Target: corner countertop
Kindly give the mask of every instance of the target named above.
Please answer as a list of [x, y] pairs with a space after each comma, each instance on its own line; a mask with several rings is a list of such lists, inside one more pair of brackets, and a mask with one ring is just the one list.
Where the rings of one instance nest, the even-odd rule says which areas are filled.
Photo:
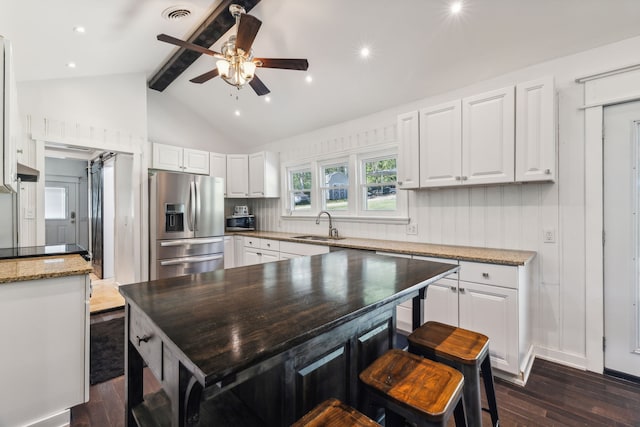
[[91, 265], [78, 254], [51, 256], [41, 256], [29, 258], [18, 258], [14, 259], [0, 260], [0, 284], [23, 281], [61, 277], [83, 274], [87, 274], [92, 271]]
[[488, 263], [518, 266], [526, 264], [536, 256], [536, 252], [530, 251], [477, 247], [423, 243], [346, 237], [338, 240], [330, 239], [326, 241], [318, 241], [294, 238], [305, 233], [286, 233], [262, 231], [235, 232], [231, 234], [299, 243], [312, 244], [343, 248], [390, 252], [412, 255], [425, 256]]
[[88, 253], [86, 249], [79, 245], [75, 244], [62, 244], [58, 245], [53, 245], [7, 248], [0, 248], [0, 260], [10, 259], [25, 258], [38, 257], [56, 255], [64, 255], [75, 254], [84, 255]]

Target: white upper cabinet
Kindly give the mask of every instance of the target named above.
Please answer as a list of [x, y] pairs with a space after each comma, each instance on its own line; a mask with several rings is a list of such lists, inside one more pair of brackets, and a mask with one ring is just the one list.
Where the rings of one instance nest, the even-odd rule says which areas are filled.
[[227, 190], [227, 197], [234, 198], [246, 198], [249, 194], [249, 186], [248, 155], [244, 154], [227, 154], [227, 182], [226, 186]]
[[210, 168], [209, 175], [211, 176], [224, 178], [225, 182], [224, 186], [225, 184], [224, 196], [227, 197], [227, 191], [226, 187], [227, 179], [227, 158], [226, 154], [214, 153], [209, 153], [209, 164]]
[[165, 144], [153, 143], [152, 166], [155, 169], [202, 174], [209, 175], [209, 153], [205, 151], [179, 147]]
[[183, 171], [191, 173], [204, 174], [208, 175], [210, 173], [209, 158], [209, 153], [205, 151], [185, 148], [183, 156], [184, 162], [183, 167]]
[[400, 189], [414, 189], [419, 187], [420, 181], [420, 165], [419, 146], [420, 142], [419, 123], [419, 116], [417, 111], [411, 112], [399, 115], [397, 121], [397, 137], [399, 149], [397, 171], [398, 169], [397, 184]]
[[277, 153], [269, 152], [265, 151], [249, 155], [249, 197], [279, 197], [279, 157]]
[[514, 145], [515, 133], [514, 112], [515, 106], [513, 85], [505, 88], [462, 99], [462, 178], [463, 184], [486, 184], [514, 182]]
[[420, 187], [439, 187], [455, 185], [460, 185], [462, 164], [461, 101], [457, 100], [443, 104], [421, 109], [419, 113], [420, 130], [419, 137]]
[[554, 181], [556, 176], [555, 90], [553, 77], [544, 78], [518, 84], [516, 88], [516, 158], [515, 179], [520, 182], [533, 181]]

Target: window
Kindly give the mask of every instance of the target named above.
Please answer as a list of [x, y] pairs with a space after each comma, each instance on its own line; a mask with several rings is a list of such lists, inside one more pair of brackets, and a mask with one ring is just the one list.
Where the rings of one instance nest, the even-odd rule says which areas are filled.
[[62, 187], [45, 187], [45, 219], [66, 219], [66, 215], [67, 197], [66, 188]]
[[312, 174], [312, 173], [311, 174], [311, 169], [307, 169], [289, 170], [289, 192], [291, 211], [310, 211], [311, 207]]
[[396, 211], [397, 207], [396, 188], [397, 175], [396, 160], [396, 155], [362, 160], [361, 169], [363, 174], [362, 181], [362, 187], [364, 190], [362, 194], [363, 205], [363, 209], [367, 211]]
[[316, 217], [321, 210], [328, 210], [334, 217], [352, 221], [403, 223], [407, 222], [407, 192], [397, 190], [397, 148], [393, 146], [385, 146], [373, 151], [353, 150], [330, 157], [329, 155], [303, 163], [283, 165], [283, 194], [287, 194], [282, 205], [284, 216]]
[[348, 162], [340, 163], [326, 164], [321, 167], [321, 176], [324, 184], [320, 187], [323, 195], [323, 208], [330, 211], [345, 211], [349, 210], [348, 196], [349, 190], [349, 183]]

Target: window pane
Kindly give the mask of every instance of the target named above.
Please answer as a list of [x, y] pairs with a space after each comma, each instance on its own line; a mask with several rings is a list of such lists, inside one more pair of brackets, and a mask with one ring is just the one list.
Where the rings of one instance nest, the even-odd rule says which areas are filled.
[[312, 184], [311, 179], [311, 170], [299, 170], [290, 172], [290, 189], [291, 205], [293, 210], [309, 210], [311, 202], [311, 188]]
[[348, 168], [348, 164], [339, 164], [324, 167], [322, 174], [324, 177], [324, 205], [327, 210], [348, 210], [348, 189], [349, 185]]
[[66, 189], [62, 187], [45, 187], [45, 219], [66, 219]]
[[397, 179], [396, 158], [391, 156], [391, 158], [371, 160], [364, 160], [365, 186], [366, 194], [364, 195], [365, 201], [365, 209], [375, 211], [393, 211], [397, 209], [396, 196], [396, 183]]

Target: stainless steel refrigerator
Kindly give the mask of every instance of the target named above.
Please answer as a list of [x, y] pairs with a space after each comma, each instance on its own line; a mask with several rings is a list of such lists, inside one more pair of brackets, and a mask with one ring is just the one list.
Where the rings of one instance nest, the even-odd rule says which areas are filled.
[[161, 171], [151, 171], [150, 176], [150, 269], [151, 280], [204, 272], [223, 268], [224, 262], [224, 182], [222, 178]]

